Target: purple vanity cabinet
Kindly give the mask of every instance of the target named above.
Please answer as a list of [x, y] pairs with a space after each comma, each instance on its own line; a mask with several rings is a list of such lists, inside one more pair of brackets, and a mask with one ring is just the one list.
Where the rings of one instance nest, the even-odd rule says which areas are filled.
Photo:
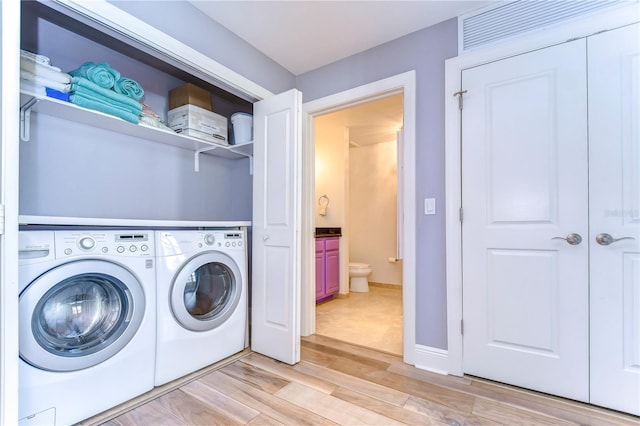
[[316, 239], [316, 303], [321, 302], [333, 297], [339, 291], [340, 277], [339, 248], [339, 237], [320, 237]]

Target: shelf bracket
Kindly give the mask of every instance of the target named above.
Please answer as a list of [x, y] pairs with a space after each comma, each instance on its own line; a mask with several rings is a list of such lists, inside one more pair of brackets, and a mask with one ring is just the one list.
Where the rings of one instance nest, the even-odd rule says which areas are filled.
[[214, 150], [219, 147], [215, 146], [210, 146], [208, 147], [199, 149], [195, 151], [194, 156], [194, 170], [195, 172], [199, 172], [199, 158], [200, 154], [206, 152]]
[[253, 155], [245, 153], [240, 150], [234, 149], [235, 148], [231, 145], [229, 148], [231, 151], [235, 153], [245, 157], [249, 159], [249, 171], [250, 175], [253, 175]]
[[41, 100], [34, 97], [25, 103], [20, 109], [20, 136], [21, 140], [26, 142], [30, 140], [30, 116], [32, 108]]

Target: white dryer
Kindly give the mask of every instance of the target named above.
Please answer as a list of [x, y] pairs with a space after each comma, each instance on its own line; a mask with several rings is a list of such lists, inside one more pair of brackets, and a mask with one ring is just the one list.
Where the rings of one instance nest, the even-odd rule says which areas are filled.
[[21, 424], [69, 425], [90, 417], [152, 389], [154, 384], [156, 298], [155, 285], [154, 236], [153, 231], [77, 230], [51, 231], [29, 230], [19, 233], [19, 416]]
[[241, 351], [247, 347], [247, 261], [246, 232], [244, 228], [222, 230], [188, 230], [156, 231], [157, 291], [157, 339], [155, 385], [161, 385], [219, 361]]

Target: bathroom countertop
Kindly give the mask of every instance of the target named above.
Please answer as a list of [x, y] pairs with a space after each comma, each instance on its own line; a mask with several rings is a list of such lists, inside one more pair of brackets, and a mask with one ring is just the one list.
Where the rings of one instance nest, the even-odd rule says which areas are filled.
[[320, 228], [315, 228], [314, 238], [327, 237], [340, 237], [342, 236], [340, 227], [318, 227]]

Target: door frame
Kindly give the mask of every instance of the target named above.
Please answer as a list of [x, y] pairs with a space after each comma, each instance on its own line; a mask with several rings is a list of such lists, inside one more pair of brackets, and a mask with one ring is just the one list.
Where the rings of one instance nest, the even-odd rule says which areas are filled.
[[447, 310], [448, 356], [448, 374], [462, 376], [464, 372], [463, 365], [463, 339], [461, 329], [463, 314], [462, 298], [463, 284], [462, 255], [462, 228], [460, 218], [460, 210], [462, 206], [461, 179], [462, 170], [461, 163], [461, 115], [457, 96], [452, 95], [465, 88], [460, 86], [462, 70], [568, 41], [570, 39], [585, 37], [606, 29], [611, 29], [640, 21], [638, 4], [631, 4], [579, 20], [561, 26], [512, 41], [507, 41], [497, 46], [489, 47], [461, 55], [445, 61], [445, 188], [446, 254]]
[[415, 365], [416, 351], [415, 345], [416, 255], [416, 201], [415, 192], [416, 176], [415, 171], [416, 83], [415, 70], [410, 71], [308, 102], [303, 104], [302, 193], [302, 221], [301, 225], [302, 261], [302, 272], [301, 309], [301, 335], [306, 336], [315, 333], [315, 250], [314, 241], [315, 205], [315, 155], [314, 122], [315, 117], [393, 95], [403, 93], [404, 134], [403, 159], [404, 168], [403, 185], [404, 236], [402, 240], [404, 257], [402, 262], [403, 274], [402, 294], [403, 304], [403, 351], [404, 363]]
[[19, 110], [19, 74], [20, 2], [0, 1], [2, 22], [1, 29], [1, 39], [2, 69], [0, 75], [0, 92], [1, 96], [0, 117], [0, 335], [0, 424], [16, 424], [18, 419], [18, 368], [19, 332], [17, 327], [19, 314], [18, 301], [19, 288], [18, 279], [18, 216], [19, 134], [18, 130]]

